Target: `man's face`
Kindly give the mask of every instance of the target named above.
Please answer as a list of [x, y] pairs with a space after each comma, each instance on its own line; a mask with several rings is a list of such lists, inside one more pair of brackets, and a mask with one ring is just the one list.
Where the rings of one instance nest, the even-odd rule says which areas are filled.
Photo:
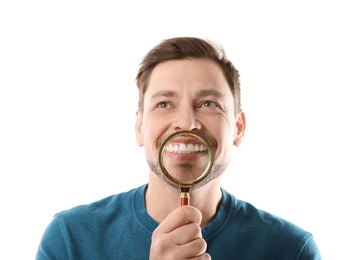
[[144, 110], [137, 112], [136, 132], [138, 145], [144, 146], [146, 157], [152, 171], [162, 177], [158, 162], [158, 156], [160, 147], [165, 139], [173, 133], [183, 130], [193, 131], [201, 134], [206, 137], [210, 144], [214, 154], [214, 165], [212, 171], [207, 179], [208, 181], [217, 177], [224, 171], [228, 164], [232, 153], [233, 145], [238, 137], [238, 133], [243, 130], [241, 117], [236, 117], [234, 110], [234, 100], [228, 84], [219, 66], [212, 61], [201, 59], [202, 60], [174, 60], [160, 63], [154, 69], [151, 75], [148, 87], [144, 97]]

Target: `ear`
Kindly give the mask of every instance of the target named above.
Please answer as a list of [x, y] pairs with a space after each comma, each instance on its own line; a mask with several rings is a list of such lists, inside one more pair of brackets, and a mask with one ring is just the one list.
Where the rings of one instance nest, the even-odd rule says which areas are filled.
[[142, 132], [142, 113], [139, 109], [136, 113], [136, 117], [135, 130], [137, 144], [140, 146], [143, 146], [144, 144], [144, 140]]
[[246, 118], [245, 114], [241, 109], [240, 111], [236, 116], [236, 132], [234, 142], [233, 142], [235, 146], [239, 147], [243, 141], [243, 139], [246, 127]]

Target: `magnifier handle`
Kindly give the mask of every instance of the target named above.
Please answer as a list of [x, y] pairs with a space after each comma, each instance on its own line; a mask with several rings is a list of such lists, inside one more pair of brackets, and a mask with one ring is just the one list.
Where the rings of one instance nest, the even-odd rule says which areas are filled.
[[180, 199], [180, 204], [181, 206], [190, 205], [190, 197], [189, 190], [183, 190], [182, 188]]

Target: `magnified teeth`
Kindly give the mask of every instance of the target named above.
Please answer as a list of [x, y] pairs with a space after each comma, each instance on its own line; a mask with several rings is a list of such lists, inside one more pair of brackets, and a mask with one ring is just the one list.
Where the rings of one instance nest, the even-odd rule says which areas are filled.
[[189, 144], [187, 145], [182, 143], [180, 144], [173, 144], [175, 145], [170, 144], [166, 146], [166, 150], [167, 152], [182, 153], [187, 153], [198, 152], [207, 151], [207, 147], [205, 145], [201, 144]]

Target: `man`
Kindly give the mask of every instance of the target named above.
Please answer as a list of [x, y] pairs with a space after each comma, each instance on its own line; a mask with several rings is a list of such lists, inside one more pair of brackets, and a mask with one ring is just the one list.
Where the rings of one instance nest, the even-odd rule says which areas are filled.
[[[220, 259], [322, 259], [311, 234], [290, 222], [258, 209], [246, 202], [238, 200], [220, 187], [221, 177], [230, 160], [233, 145], [238, 147], [242, 143], [245, 131], [245, 115], [241, 108], [239, 73], [227, 58], [221, 47], [202, 39], [187, 37], [166, 39], [150, 51], [143, 59], [136, 79], [139, 92], [139, 101], [135, 127], [137, 143], [145, 149], [146, 158], [150, 168], [148, 184], [124, 193], [114, 195], [88, 205], [82, 205], [56, 214], [43, 236], [37, 255], [37, 259]], [[179, 206], [180, 189], [166, 179], [161, 171], [158, 157], [161, 145], [170, 135], [180, 131], [189, 131], [200, 134], [206, 138], [214, 155], [213, 167], [207, 178], [190, 189], [191, 199], [191, 206]]]

